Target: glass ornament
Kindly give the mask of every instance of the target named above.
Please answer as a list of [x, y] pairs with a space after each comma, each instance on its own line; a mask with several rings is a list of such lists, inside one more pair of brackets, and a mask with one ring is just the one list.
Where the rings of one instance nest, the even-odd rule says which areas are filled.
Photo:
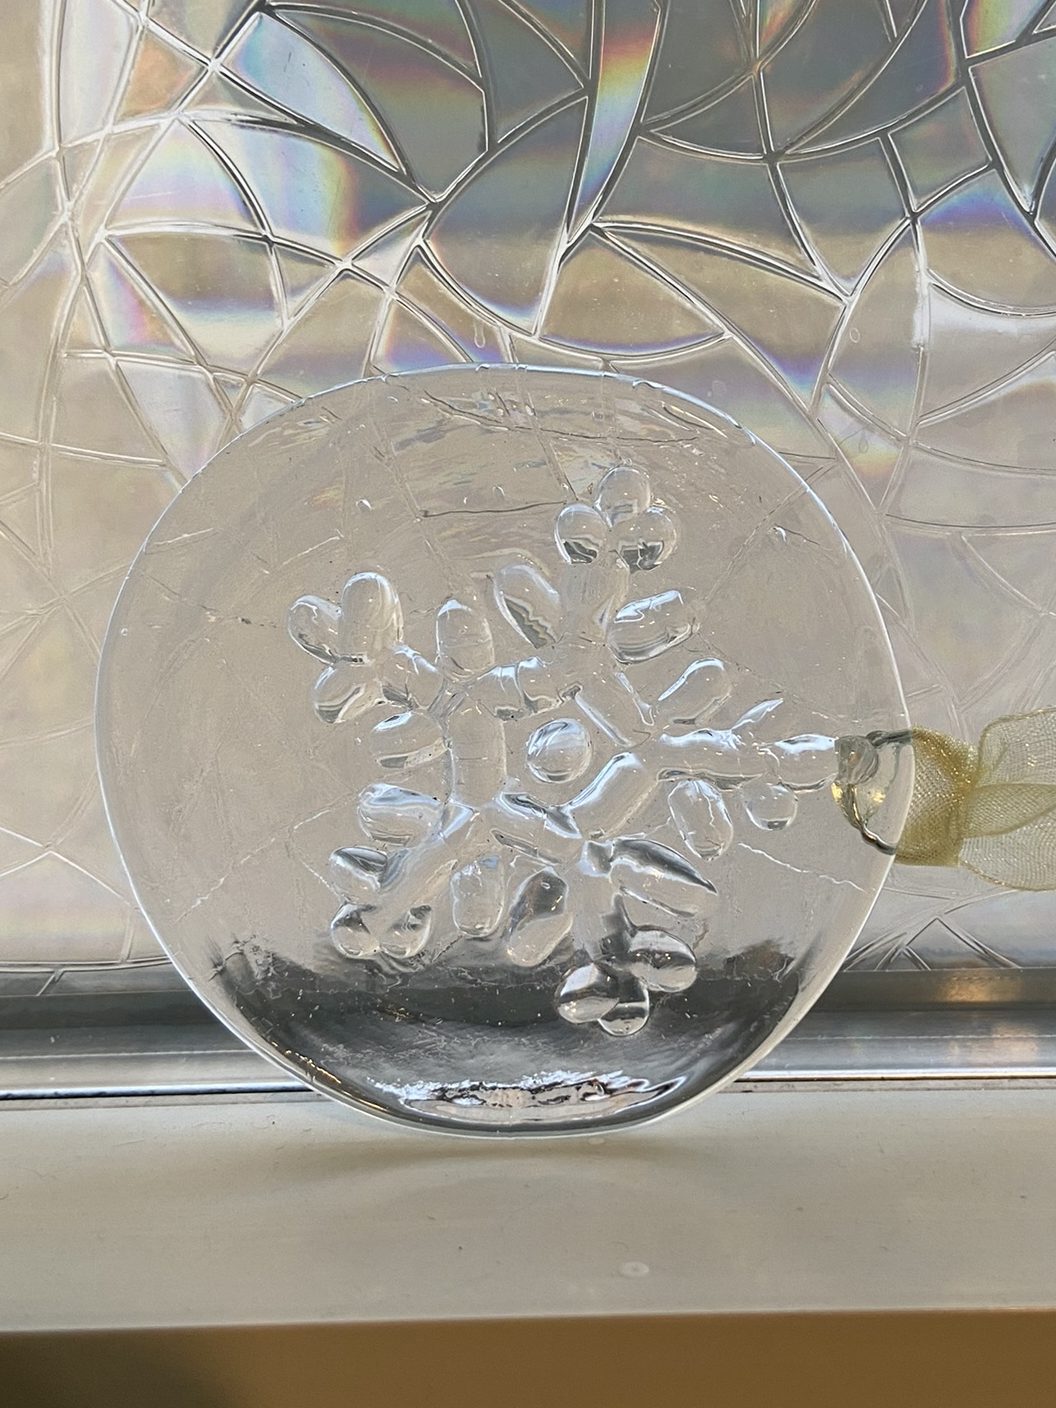
[[[847, 820], [846, 787], [864, 788], [867, 734], [906, 727], [902, 695], [877, 603], [848, 544], [813, 492], [783, 459], [722, 413], [664, 387], [602, 373], [485, 366], [376, 378], [316, 396], [242, 435], [187, 484], [154, 529], [125, 584], [106, 640], [98, 697], [98, 749], [108, 815], [136, 894], [163, 946], [206, 1003], [249, 1043], [320, 1090], [364, 1109], [440, 1129], [488, 1133], [587, 1131], [645, 1120], [725, 1083], [766, 1052], [810, 1006], [852, 944], [885, 877], [891, 857]], [[884, 781], [885, 830], [897, 836], [912, 782], [905, 768]]]

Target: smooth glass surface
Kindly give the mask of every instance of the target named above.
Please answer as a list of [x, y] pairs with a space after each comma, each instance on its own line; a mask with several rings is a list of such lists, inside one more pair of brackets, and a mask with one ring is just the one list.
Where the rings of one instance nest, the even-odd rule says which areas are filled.
[[[890, 865], [847, 821], [832, 792], [836, 777], [869, 773], [849, 739], [905, 723], [899, 686], [877, 605], [853, 554], [818, 500], [787, 464], [730, 420], [670, 390], [594, 373], [479, 367], [377, 379], [313, 398], [238, 440], [189, 483], [153, 532], [119, 599], [101, 664], [98, 744], [108, 810], [131, 880], [158, 935], [200, 994], [234, 1028], [327, 1093], [403, 1118], [480, 1131], [569, 1130], [652, 1116], [731, 1077], [799, 1017], [849, 949]], [[885, 783], [890, 827], [897, 836], [912, 781], [909, 769]]]

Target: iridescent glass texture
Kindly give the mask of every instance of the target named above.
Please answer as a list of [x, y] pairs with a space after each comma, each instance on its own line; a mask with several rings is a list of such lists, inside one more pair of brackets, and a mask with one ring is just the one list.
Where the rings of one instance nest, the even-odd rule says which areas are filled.
[[[26, 991], [162, 961], [125, 884], [100, 808], [89, 725], [98, 648], [119, 583], [145, 533], [182, 483], [236, 433], [304, 396], [362, 375], [468, 361], [603, 367], [669, 384], [722, 408], [787, 457], [841, 523], [882, 600], [914, 721], [970, 739], [998, 715], [1054, 703], [1056, 494], [1052, 430], [1056, 309], [1056, 180], [1053, 169], [1056, 14], [1046, 0], [515, 0], [330, 0], [326, 5], [211, 0], [21, 0], [4, 14], [0, 151], [0, 583], [0, 891], [7, 979]], [[1051, 964], [1056, 905], [1050, 896], [998, 892], [960, 873], [895, 869], [851, 962], [858, 969]]]

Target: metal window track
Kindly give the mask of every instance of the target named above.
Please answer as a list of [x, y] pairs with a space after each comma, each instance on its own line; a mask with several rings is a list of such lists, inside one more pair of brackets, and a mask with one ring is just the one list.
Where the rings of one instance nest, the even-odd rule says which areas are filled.
[[[900, 1083], [946, 1085], [968, 1082], [1047, 1082], [1056, 1080], [1056, 969], [841, 975], [818, 1005], [778, 1048], [733, 1087], [742, 1091], [836, 1084], [863, 1088]], [[201, 1095], [254, 1096], [309, 1093], [300, 1084], [247, 1048], [215, 1020], [173, 974], [168, 990], [134, 993], [89, 992], [52, 998], [0, 997], [0, 1099], [10, 1101], [153, 1098]]]

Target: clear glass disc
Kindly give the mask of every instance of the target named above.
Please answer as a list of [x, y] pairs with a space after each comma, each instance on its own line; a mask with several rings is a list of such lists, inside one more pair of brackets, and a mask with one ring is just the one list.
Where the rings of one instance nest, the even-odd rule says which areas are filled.
[[[111, 825], [141, 906], [173, 960], [211, 1008], [248, 1042], [325, 1092], [372, 1111], [445, 1129], [501, 1133], [587, 1130], [649, 1118], [724, 1082], [765, 1052], [805, 1011], [854, 941], [890, 865], [850, 824], [832, 796], [844, 739], [904, 725], [903, 699], [876, 601], [850, 548], [819, 501], [785, 461], [720, 413], [669, 389], [599, 373], [484, 366], [373, 379], [313, 397], [235, 440], [186, 486], [152, 532], [123, 589], [105, 644], [98, 699], [99, 762]], [[887, 810], [905, 807], [905, 778]]]

